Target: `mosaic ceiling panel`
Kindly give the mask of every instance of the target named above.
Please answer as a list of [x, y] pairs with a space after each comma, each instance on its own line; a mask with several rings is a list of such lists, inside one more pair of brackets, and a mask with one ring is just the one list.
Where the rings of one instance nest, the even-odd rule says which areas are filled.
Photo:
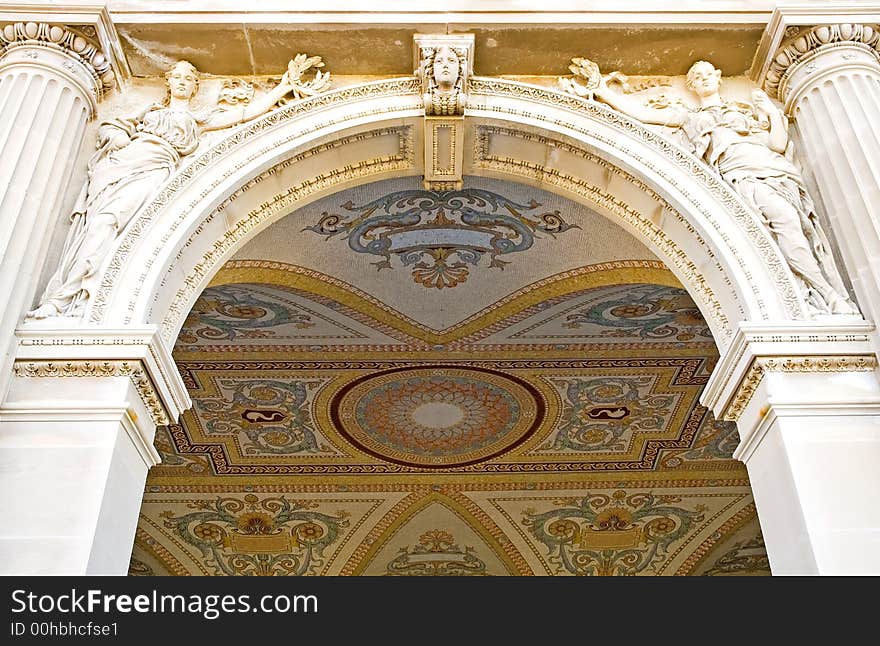
[[589, 265], [626, 260], [657, 260], [656, 256], [627, 232], [586, 206], [536, 188], [486, 178], [466, 177], [463, 190], [438, 193], [424, 191], [419, 176], [376, 182], [334, 194], [294, 211], [249, 242], [234, 256], [234, 260], [264, 260], [314, 269], [316, 278], [330, 277], [367, 294], [427, 328], [441, 330], [451, 326], [542, 279]]
[[[526, 249], [505, 270], [482, 265], [454, 288], [421, 288], [430, 299], [439, 292], [472, 302], [452, 315], [425, 316], [428, 310], [385, 301], [379, 292], [416, 285], [406, 264], [384, 269], [371, 291], [318, 269], [268, 258], [230, 261], [196, 303], [181, 332], [173, 354], [195, 405], [176, 424], [159, 429], [155, 442], [164, 462], [150, 471], [131, 561], [131, 574], [234, 575], [750, 575], [770, 573], [745, 468], [730, 457], [739, 439], [732, 424], [717, 422], [697, 401], [718, 356], [703, 317], [670, 273], [656, 259], [631, 257], [535, 273], [536, 280], [488, 298], [481, 277], [507, 274], [516, 264], [530, 265]], [[568, 235], [583, 229], [570, 229], [557, 239], [565, 256]], [[348, 250], [348, 261], [365, 255]]]

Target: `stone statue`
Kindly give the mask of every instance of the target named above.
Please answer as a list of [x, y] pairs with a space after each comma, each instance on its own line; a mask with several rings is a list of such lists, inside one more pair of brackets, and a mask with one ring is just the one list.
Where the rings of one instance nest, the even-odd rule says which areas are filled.
[[108, 120], [101, 123], [98, 132], [98, 150], [89, 161], [87, 178], [76, 204], [58, 268], [50, 279], [38, 306], [27, 316], [39, 319], [54, 316], [79, 316], [94, 289], [99, 266], [111, 249], [116, 238], [133, 216], [155, 193], [174, 171], [183, 157], [195, 151], [203, 132], [229, 127], [252, 119], [268, 111], [290, 92], [299, 97], [313, 94], [329, 85], [329, 75], [318, 72], [314, 80], [306, 82], [300, 78], [308, 68], [323, 66], [319, 57], [308, 58], [301, 54], [291, 61], [279, 84], [265, 94], [229, 109], [214, 108], [195, 110], [191, 104], [199, 89], [199, 72], [190, 62], [180, 61], [166, 73], [166, 97], [163, 103], [150, 105], [130, 118]]
[[[694, 63], [687, 73], [687, 87], [699, 97], [700, 106], [696, 111], [674, 103], [662, 108], [643, 105], [635, 98], [610, 89], [608, 83], [626, 83], [626, 77], [616, 72], [605, 77], [599, 76], [586, 59], [577, 59], [581, 64], [571, 67], [576, 79], [561, 87], [583, 96], [592, 96], [643, 122], [678, 128], [693, 148], [693, 152], [718, 171], [723, 179], [758, 213], [778, 244], [791, 269], [801, 284], [806, 301], [815, 313], [853, 314], [858, 312], [848, 297], [799, 169], [785, 155], [789, 143], [787, 119], [762, 90], [752, 91], [752, 104], [724, 101], [719, 94], [721, 72], [705, 60]], [[579, 82], [578, 66], [593, 72], [583, 75], [586, 83]]]
[[427, 47], [422, 50], [422, 62], [418, 73], [426, 90], [423, 96], [427, 115], [447, 116], [464, 114], [466, 95], [463, 89], [467, 63], [467, 52], [446, 44], [434, 48]]

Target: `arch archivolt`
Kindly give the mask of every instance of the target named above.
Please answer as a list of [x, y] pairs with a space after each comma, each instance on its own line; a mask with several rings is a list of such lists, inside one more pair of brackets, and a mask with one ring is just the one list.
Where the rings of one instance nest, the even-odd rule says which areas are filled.
[[[545, 88], [496, 79], [472, 79], [466, 118], [464, 174], [489, 176], [529, 184], [587, 204], [634, 234], [667, 263], [703, 311], [721, 349], [727, 346], [739, 321], [804, 319], [806, 310], [787, 264], [761, 222], [707, 166], [659, 134], [605, 107]], [[200, 154], [170, 179], [123, 233], [103, 269], [103, 280], [84, 317], [90, 325], [157, 323], [165, 340], [171, 344], [195, 299], [226, 260], [262, 229], [302, 206], [337, 191], [386, 178], [421, 174], [423, 105], [415, 78], [375, 82], [334, 91], [285, 107], [236, 130]]]

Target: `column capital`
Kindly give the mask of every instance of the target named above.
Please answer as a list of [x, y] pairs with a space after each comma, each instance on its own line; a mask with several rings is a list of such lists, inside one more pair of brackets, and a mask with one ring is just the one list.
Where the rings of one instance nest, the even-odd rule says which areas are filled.
[[95, 100], [100, 100], [106, 92], [115, 86], [115, 74], [107, 58], [100, 49], [100, 45], [91, 41], [79, 31], [67, 27], [40, 22], [18, 22], [3, 25], [0, 31], [0, 44], [2, 48], [0, 55], [0, 69], [14, 65], [26, 65], [50, 68], [74, 80], [88, 90]]
[[751, 76], [769, 95], [782, 101], [788, 110], [795, 102], [796, 95], [806, 83], [839, 69], [861, 66], [876, 67], [880, 72], [880, 4], [830, 3], [819, 7], [815, 5], [791, 5], [779, 7], [774, 11], [762, 38], [751, 71]]
[[127, 85], [131, 75], [119, 38], [105, 3], [50, 4], [44, 3], [13, 3], [0, 7], [0, 64], [10, 63], [12, 59], [33, 64], [39, 61], [54, 68], [64, 74], [73, 75], [97, 101], [108, 91], [114, 87], [121, 89]]

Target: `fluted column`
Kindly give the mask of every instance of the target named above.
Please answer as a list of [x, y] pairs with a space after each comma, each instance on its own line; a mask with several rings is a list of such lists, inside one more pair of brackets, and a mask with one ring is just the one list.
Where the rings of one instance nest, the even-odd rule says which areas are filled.
[[31, 302], [47, 250], [83, 139], [87, 121], [94, 116], [98, 100], [114, 83], [113, 73], [108, 62], [97, 46], [72, 29], [44, 23], [20, 22], [3, 26], [0, 32], [0, 146], [2, 157], [0, 164], [0, 304], [0, 398], [6, 392], [11, 374], [14, 331]]
[[[838, 24], [807, 28], [779, 47], [768, 69], [765, 88], [782, 101], [787, 112], [795, 121], [801, 140], [801, 159], [811, 170], [840, 246], [843, 258], [864, 315], [876, 324], [880, 321], [880, 53], [880, 27], [866, 24]], [[880, 350], [880, 338], [874, 333], [875, 350]]]

